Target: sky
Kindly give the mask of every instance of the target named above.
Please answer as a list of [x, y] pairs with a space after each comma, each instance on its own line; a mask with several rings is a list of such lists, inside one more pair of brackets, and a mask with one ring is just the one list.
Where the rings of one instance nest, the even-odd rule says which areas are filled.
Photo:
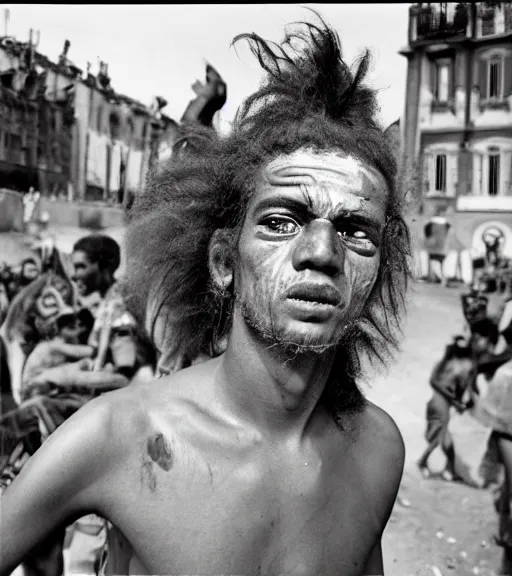
[[[97, 73], [100, 59], [108, 63], [112, 86], [115, 90], [149, 105], [155, 95], [162, 96], [169, 102], [163, 113], [179, 121], [189, 101], [195, 97], [191, 87], [196, 80], [205, 81], [205, 62], [211, 63], [227, 83], [227, 101], [220, 113], [221, 130], [226, 131], [242, 101], [258, 88], [263, 78], [262, 70], [246, 45], [230, 46], [232, 39], [239, 33], [254, 32], [268, 40], [278, 42], [283, 38], [285, 25], [302, 20], [315, 21], [307, 7], [315, 9], [339, 34], [345, 60], [351, 65], [367, 47], [373, 52], [373, 62], [367, 82], [378, 91], [381, 124], [385, 127], [402, 116], [405, 97], [406, 59], [397, 52], [407, 44], [408, 12], [409, 4], [317, 4], [273, 4], [229, 5], [225, 4], [151, 5], [58, 5], [3, 4], [10, 11], [7, 33], [22, 41], [28, 41], [30, 27], [41, 32], [37, 50], [56, 62], [66, 39], [71, 41], [68, 58], [85, 72], [87, 62], [91, 63], [91, 73]], [[5, 34], [5, 18], [3, 12], [1, 34]]]

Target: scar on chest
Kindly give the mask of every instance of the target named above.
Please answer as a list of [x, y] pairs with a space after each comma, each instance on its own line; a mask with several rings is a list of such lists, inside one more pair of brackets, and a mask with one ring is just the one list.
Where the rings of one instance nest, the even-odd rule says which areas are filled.
[[166, 471], [170, 470], [173, 464], [174, 458], [170, 444], [163, 434], [158, 433], [147, 439], [146, 447], [147, 453], [153, 462], [154, 462], [161, 468]]
[[153, 462], [145, 457], [141, 457], [141, 485], [144, 485], [147, 481], [147, 484], [151, 492], [156, 492], [157, 482], [156, 475], [153, 469]]

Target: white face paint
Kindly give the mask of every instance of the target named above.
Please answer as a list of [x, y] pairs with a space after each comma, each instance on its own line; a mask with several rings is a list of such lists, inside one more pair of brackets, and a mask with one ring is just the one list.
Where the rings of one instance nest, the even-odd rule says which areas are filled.
[[354, 157], [331, 153], [319, 154], [309, 150], [302, 150], [290, 155], [277, 158], [264, 169], [254, 195], [249, 204], [239, 243], [240, 262], [235, 278], [237, 304], [247, 324], [267, 340], [306, 347], [325, 347], [336, 345], [344, 333], [345, 326], [359, 317], [377, 277], [380, 260], [380, 243], [385, 222], [388, 191], [385, 181], [380, 174]]

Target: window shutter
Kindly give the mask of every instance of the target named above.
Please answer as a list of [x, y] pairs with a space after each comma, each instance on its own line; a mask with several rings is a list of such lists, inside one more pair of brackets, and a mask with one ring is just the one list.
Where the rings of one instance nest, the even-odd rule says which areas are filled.
[[435, 77], [435, 62], [433, 61], [429, 61], [430, 77], [430, 82], [431, 92], [434, 100], [438, 99], [437, 98], [436, 88]]
[[464, 154], [466, 158], [465, 171], [465, 177], [466, 189], [462, 192], [467, 195], [473, 195], [473, 162], [474, 164], [473, 155], [468, 150]]
[[488, 65], [487, 61], [483, 60], [479, 60], [479, 83], [480, 95], [481, 99], [486, 99], [488, 96]]
[[504, 67], [502, 71], [504, 75], [504, 96], [505, 98], [512, 95], [512, 55], [507, 55], [504, 59]]
[[508, 151], [503, 154], [504, 164], [504, 169], [505, 177], [503, 195], [512, 196], [512, 151]]
[[475, 156], [476, 161], [477, 177], [477, 190], [475, 190], [475, 195], [479, 195], [479, 196], [483, 194], [483, 157], [483, 153], [477, 153]]
[[456, 195], [456, 191], [458, 178], [458, 165], [457, 167], [458, 159], [458, 155], [455, 153], [448, 155], [448, 161], [451, 165], [451, 171], [450, 169], [451, 178], [451, 182], [447, 190], [448, 195], [452, 197]]
[[504, 12], [505, 27], [505, 31], [509, 31], [512, 30], [512, 4], [507, 3], [503, 3], [502, 5], [502, 9]]
[[453, 60], [450, 60], [449, 69], [449, 99], [455, 99], [456, 72], [456, 63], [459, 64], [455, 59], [451, 59]]
[[430, 168], [431, 162], [431, 155], [428, 153], [424, 153], [423, 173], [423, 177], [424, 189], [425, 193], [428, 193], [430, 188], [431, 172]]
[[504, 79], [503, 77], [504, 73], [504, 71], [502, 67], [505, 59], [501, 59], [497, 67], [498, 71], [497, 78], [497, 93], [500, 100], [503, 96], [502, 88]]

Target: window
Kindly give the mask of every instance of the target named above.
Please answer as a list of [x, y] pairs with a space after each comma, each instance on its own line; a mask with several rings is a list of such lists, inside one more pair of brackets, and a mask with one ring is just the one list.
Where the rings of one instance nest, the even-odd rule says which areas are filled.
[[499, 61], [490, 61], [488, 69], [488, 93], [490, 98], [501, 98], [502, 96], [501, 86], [502, 82], [501, 77], [502, 77], [501, 62]]
[[435, 64], [435, 95], [437, 102], [441, 102], [444, 103], [448, 102], [449, 96], [449, 86], [450, 66], [448, 62], [440, 62]]
[[446, 192], [446, 154], [440, 154], [435, 157], [435, 190], [438, 192]]
[[112, 112], [109, 117], [110, 135], [111, 138], [117, 140], [120, 138], [120, 133], [121, 129], [120, 126], [120, 121], [118, 116], [116, 113]]
[[499, 191], [500, 163], [500, 157], [499, 153], [490, 153], [489, 156], [489, 167], [488, 188], [488, 192], [489, 196], [495, 196], [499, 195]]
[[10, 134], [10, 152], [9, 156], [11, 161], [17, 164], [21, 164], [22, 162], [21, 154], [22, 150], [21, 151], [22, 144], [21, 137], [17, 134]]
[[96, 129], [98, 133], [102, 133], [103, 123], [103, 110], [101, 106], [99, 106], [97, 110], [96, 125]]
[[134, 135], [134, 123], [132, 119], [133, 118], [128, 118], [127, 124], [126, 135], [126, 143], [130, 146], [131, 146], [133, 141]]
[[495, 34], [495, 7], [487, 7], [482, 9], [481, 14], [481, 36], [486, 36]]

